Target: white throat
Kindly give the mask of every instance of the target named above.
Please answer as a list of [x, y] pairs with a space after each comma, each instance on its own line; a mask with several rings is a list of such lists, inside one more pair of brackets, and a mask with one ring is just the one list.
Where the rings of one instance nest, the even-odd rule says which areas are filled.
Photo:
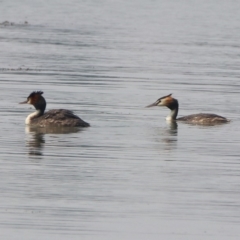
[[31, 121], [32, 119], [37, 117], [41, 115], [41, 111], [39, 110], [38, 110], [34, 112], [30, 114], [29, 114], [25, 121], [26, 126], [27, 125], [31, 124]]
[[178, 109], [177, 108], [172, 110], [171, 109], [170, 115], [166, 117], [166, 121], [175, 121], [178, 113]]
[[174, 121], [174, 120], [171, 115], [170, 115], [166, 117], [166, 121], [170, 122]]

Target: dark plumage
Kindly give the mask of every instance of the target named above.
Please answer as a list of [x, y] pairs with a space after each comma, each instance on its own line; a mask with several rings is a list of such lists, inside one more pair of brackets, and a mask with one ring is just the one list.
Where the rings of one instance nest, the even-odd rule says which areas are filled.
[[47, 126], [64, 127], [88, 127], [90, 126], [89, 123], [88, 123], [84, 121], [72, 112], [72, 111], [64, 109], [53, 109], [46, 112], [42, 115], [36, 118], [33, 118], [31, 121], [31, 125], [37, 125], [43, 127]]
[[84, 121], [72, 112], [72, 111], [64, 109], [56, 109], [50, 110], [45, 113], [46, 103], [46, 102], [43, 96], [42, 97], [43, 92], [41, 91], [36, 91], [31, 93], [28, 97], [26, 101], [22, 102], [21, 103], [21, 104], [25, 104], [27, 103], [33, 105], [37, 111], [34, 113], [30, 114], [27, 118], [25, 122], [30, 125], [33, 126], [48, 127], [46, 126], [59, 127], [88, 127], [91, 125], [90, 124]]
[[224, 117], [220, 116], [216, 114], [204, 113], [200, 113], [198, 114], [194, 114], [178, 118], [177, 117], [177, 121], [183, 121], [187, 123], [203, 125], [215, 125], [225, 123], [230, 121]]
[[174, 98], [170, 95], [173, 95], [171, 94], [168, 95], [160, 98], [155, 102], [147, 106], [147, 107], [160, 106], [164, 106], [168, 107], [171, 111], [170, 116], [166, 117], [168, 121], [181, 121], [187, 123], [202, 125], [215, 125], [229, 122], [231, 120], [229, 120], [224, 117], [215, 114], [205, 113], [194, 114], [178, 118], [177, 118], [179, 106], [178, 100]]

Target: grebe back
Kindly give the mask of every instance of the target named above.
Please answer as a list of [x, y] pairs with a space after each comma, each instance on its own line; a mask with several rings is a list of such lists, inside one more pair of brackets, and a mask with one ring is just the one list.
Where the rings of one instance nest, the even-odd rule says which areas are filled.
[[89, 123], [88, 123], [84, 121], [72, 112], [72, 111], [64, 109], [53, 109], [46, 112], [45, 111], [46, 106], [46, 102], [43, 96], [42, 97], [43, 92], [41, 91], [36, 91], [34, 92], [33, 92], [28, 96], [26, 101], [19, 103], [22, 104], [30, 104], [34, 106], [36, 110], [36, 112], [32, 113], [26, 118], [25, 122], [27, 125], [43, 127], [51, 126], [58, 127], [90, 127]]
[[165, 119], [168, 121], [183, 121], [187, 123], [203, 125], [215, 125], [230, 122], [228, 121], [231, 121], [224, 117], [214, 114], [208, 113], [204, 113], [194, 114], [178, 118], [177, 118], [179, 106], [178, 101], [179, 100], [175, 99], [171, 96], [173, 94], [169, 94], [169, 95], [159, 98], [156, 102], [145, 107], [161, 106], [165, 106], [168, 107], [171, 111], [170, 115]]

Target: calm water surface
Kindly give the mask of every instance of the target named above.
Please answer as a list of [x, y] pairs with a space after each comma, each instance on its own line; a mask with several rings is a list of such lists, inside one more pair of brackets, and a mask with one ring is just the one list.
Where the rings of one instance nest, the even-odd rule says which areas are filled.
[[[73, 1], [68, 2], [52, 0], [46, 2], [24, 1], [2, 1], [0, 22], [8, 21], [14, 24], [0, 24], [0, 39], [1, 53], [0, 62], [1, 110], [0, 161], [0, 211], [1, 239], [165, 239], [239, 239], [240, 208], [239, 109], [240, 46], [239, 41], [240, 3], [236, 1], [203, 1], [199, 4], [187, 1]], [[91, 128], [57, 132], [52, 129], [31, 129], [24, 125], [25, 117], [34, 110], [31, 106], [17, 105], [34, 90], [43, 90], [48, 103], [47, 108], [65, 108], [73, 110], [86, 121], [92, 124]], [[180, 115], [202, 112], [213, 112], [232, 119], [230, 124], [213, 127], [201, 127], [182, 124], [171, 126], [164, 121], [169, 109], [161, 108], [147, 109], [143, 107], [171, 92], [180, 102]]]

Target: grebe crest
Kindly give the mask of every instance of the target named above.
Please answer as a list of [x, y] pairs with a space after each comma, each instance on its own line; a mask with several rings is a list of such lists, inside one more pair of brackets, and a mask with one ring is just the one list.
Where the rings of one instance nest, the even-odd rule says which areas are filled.
[[43, 96], [42, 97], [43, 92], [41, 91], [34, 91], [28, 96], [26, 101], [19, 103], [22, 104], [30, 104], [34, 106], [36, 110], [36, 112], [32, 113], [26, 118], [25, 122], [27, 125], [45, 127], [49, 126], [54, 127], [86, 127], [91, 126], [86, 122], [84, 121], [73, 113], [72, 111], [64, 109], [57, 109], [49, 110], [49, 111], [45, 113], [46, 106], [46, 102]]
[[204, 113], [194, 114], [178, 118], [177, 119], [178, 111], [179, 107], [178, 100], [172, 97], [172, 93], [168, 95], [160, 98], [155, 102], [145, 107], [161, 106], [165, 106], [168, 107], [171, 111], [169, 116], [167, 116], [166, 120], [169, 121], [182, 121], [187, 123], [203, 125], [215, 125], [229, 122], [231, 120], [229, 120], [224, 117], [214, 114], [208, 113]]

